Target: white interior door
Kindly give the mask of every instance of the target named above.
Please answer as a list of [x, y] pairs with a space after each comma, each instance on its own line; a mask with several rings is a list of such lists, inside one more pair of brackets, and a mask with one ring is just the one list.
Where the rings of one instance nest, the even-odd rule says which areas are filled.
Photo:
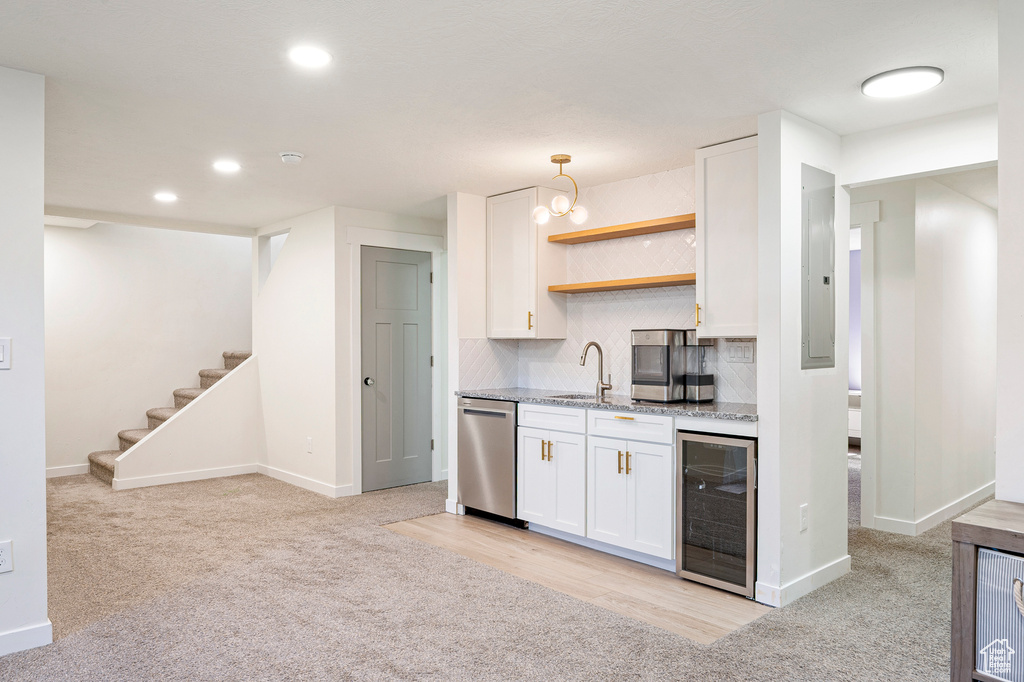
[[362, 440], [362, 490], [367, 491], [422, 482], [431, 480], [431, 340], [430, 253], [363, 246], [361, 252]]

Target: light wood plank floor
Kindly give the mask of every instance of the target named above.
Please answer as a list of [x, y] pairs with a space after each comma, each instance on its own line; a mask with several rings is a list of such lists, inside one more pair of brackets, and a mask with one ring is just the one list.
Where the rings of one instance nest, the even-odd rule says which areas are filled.
[[703, 644], [708, 644], [767, 613], [770, 608], [733, 594], [681, 579], [669, 572], [620, 558], [537, 533], [519, 529], [477, 517], [443, 513], [384, 526], [393, 531], [454, 552], [466, 557], [628, 617], [643, 621]]

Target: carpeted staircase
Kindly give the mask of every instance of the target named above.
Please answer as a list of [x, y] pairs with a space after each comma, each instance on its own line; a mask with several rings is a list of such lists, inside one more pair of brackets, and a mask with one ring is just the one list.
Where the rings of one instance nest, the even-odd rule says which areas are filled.
[[181, 388], [173, 391], [174, 407], [162, 407], [147, 410], [148, 428], [123, 430], [118, 433], [119, 450], [112, 450], [92, 452], [88, 457], [91, 473], [107, 483], [111, 483], [114, 476], [115, 460], [123, 453], [161, 425], [181, 409], [251, 356], [250, 351], [229, 351], [223, 353], [224, 369], [204, 369], [199, 371], [200, 388]]

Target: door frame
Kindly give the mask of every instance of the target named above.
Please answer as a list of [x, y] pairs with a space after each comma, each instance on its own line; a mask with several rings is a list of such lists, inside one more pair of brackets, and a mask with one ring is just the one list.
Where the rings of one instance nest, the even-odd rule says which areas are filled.
[[875, 342], [874, 250], [876, 224], [880, 218], [880, 201], [871, 201], [851, 205], [851, 227], [859, 226], [861, 231], [861, 426], [861, 496], [860, 521], [862, 527], [875, 528], [876, 509], [877, 433], [877, 386]]
[[447, 479], [447, 469], [442, 467], [444, 458], [440, 456], [439, 436], [444, 426], [443, 400], [444, 366], [442, 355], [446, 350], [442, 347], [441, 286], [441, 259], [444, 248], [444, 237], [438, 236], [349, 226], [347, 230], [347, 242], [350, 246], [350, 303], [349, 308], [350, 350], [350, 377], [349, 396], [351, 433], [352, 479], [353, 494], [362, 494], [362, 385], [360, 379], [362, 375], [361, 334], [361, 247], [367, 246], [426, 252], [431, 255], [431, 272], [435, 274], [431, 295], [431, 352], [435, 360], [431, 375], [431, 436], [435, 444], [431, 454], [431, 481]]

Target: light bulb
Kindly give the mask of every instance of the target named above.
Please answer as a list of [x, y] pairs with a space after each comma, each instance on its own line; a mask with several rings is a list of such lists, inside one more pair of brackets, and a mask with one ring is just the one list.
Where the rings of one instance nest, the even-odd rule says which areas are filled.
[[563, 214], [569, 209], [570, 205], [568, 198], [563, 195], [556, 195], [551, 202], [551, 209], [554, 214]]
[[570, 213], [570, 219], [574, 224], [579, 225], [583, 224], [588, 219], [588, 213], [584, 206], [575, 206]]
[[536, 223], [541, 225], [545, 224], [549, 221], [551, 214], [547, 207], [543, 206], [537, 206], [533, 212], [533, 218]]
[[304, 45], [292, 48], [289, 52], [289, 58], [297, 65], [307, 68], [322, 68], [331, 62], [333, 58], [329, 53], [322, 49], [312, 46]]
[[226, 174], [230, 174], [238, 172], [241, 167], [237, 161], [226, 159], [216, 160], [212, 165], [216, 171]]

